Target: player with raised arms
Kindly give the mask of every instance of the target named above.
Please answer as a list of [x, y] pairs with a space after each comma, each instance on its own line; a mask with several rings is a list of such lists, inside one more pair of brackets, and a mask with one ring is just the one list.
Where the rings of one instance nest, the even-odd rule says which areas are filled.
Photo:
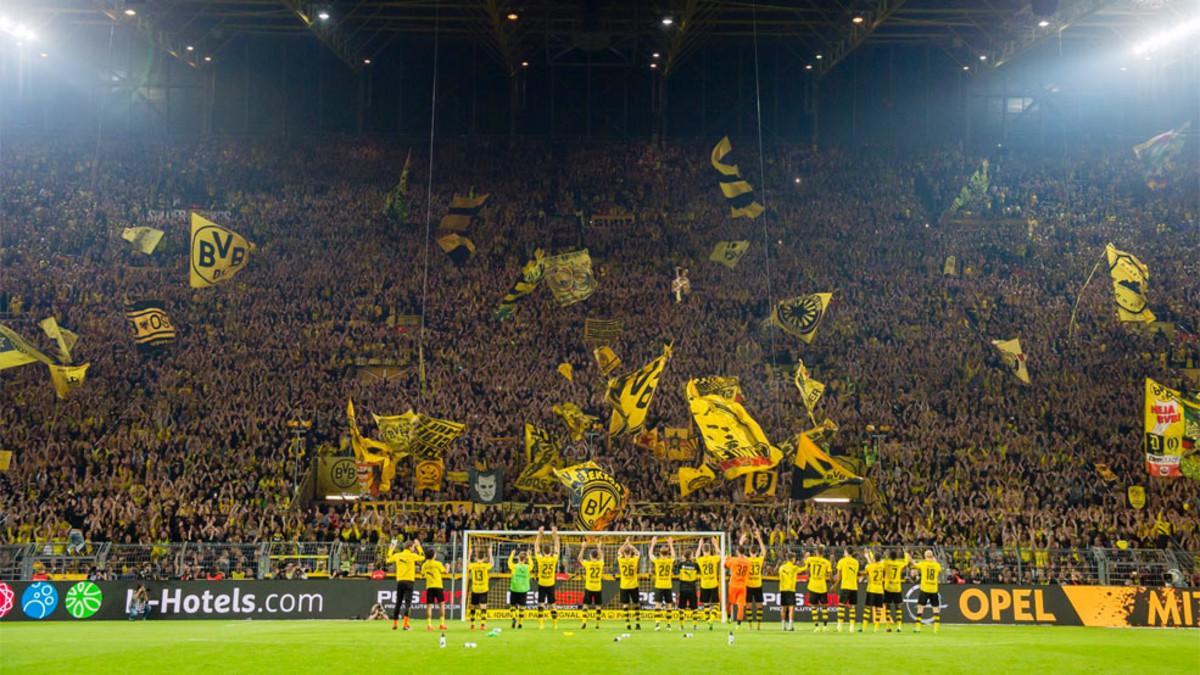
[[678, 573], [679, 583], [679, 593], [677, 603], [680, 614], [680, 625], [682, 631], [684, 620], [691, 619], [694, 632], [698, 629], [697, 611], [698, 607], [697, 582], [699, 578], [699, 566], [694, 559], [695, 553], [689, 549], [683, 551], [684, 559], [680, 564]]
[[468, 565], [470, 613], [470, 629], [474, 630], [477, 617], [480, 622], [480, 630], [486, 630], [486, 626], [490, 580], [490, 574], [494, 567], [494, 551], [490, 546], [487, 551], [477, 550], [475, 554], [475, 560]]
[[515, 548], [508, 556], [507, 565], [511, 575], [509, 597], [509, 603], [512, 614], [511, 628], [522, 629], [524, 616], [531, 584], [531, 557], [529, 551], [521, 551], [519, 557]]
[[666, 545], [658, 548], [657, 537], [652, 537], [650, 547], [652, 568], [654, 572], [655, 630], [659, 632], [661, 619], [665, 616], [667, 632], [671, 630], [671, 619], [670, 615], [673, 609], [674, 601], [672, 594], [673, 578], [676, 554], [673, 544], [673, 539], [668, 536]]
[[412, 606], [412, 600], [416, 571], [416, 564], [426, 558], [418, 540], [414, 538], [402, 549], [398, 549], [398, 539], [391, 539], [386, 559], [387, 563], [395, 565], [395, 576], [397, 581], [396, 598], [392, 617], [393, 623], [392, 629], [396, 631], [403, 606], [403, 630], [410, 631], [410, 617]]
[[927, 605], [932, 607], [933, 632], [937, 634], [940, 629], [940, 605], [939, 582], [942, 566], [934, 557], [932, 550], [926, 549], [922, 560], [913, 565], [919, 575], [920, 593], [918, 598], [916, 624], [914, 632], [920, 632], [924, 614], [924, 609]]
[[849, 632], [853, 633], [855, 628], [860, 565], [858, 560], [853, 556], [849, 548], [845, 548], [842, 556], [836, 564], [836, 573], [835, 582], [839, 590], [837, 614], [837, 631], [841, 633], [844, 619], [849, 615]]
[[713, 630], [714, 624], [719, 615], [720, 609], [719, 585], [720, 563], [720, 548], [718, 539], [714, 536], [710, 541], [700, 540], [697, 547], [696, 556], [696, 562], [700, 570], [700, 591], [699, 598], [700, 610], [707, 618], [710, 630]]
[[766, 548], [763, 543], [760, 530], [754, 528], [754, 536], [758, 549], [757, 554], [746, 557], [750, 566], [746, 589], [746, 601], [750, 610], [750, 620], [756, 622], [756, 630], [761, 630], [764, 611], [763, 572], [766, 555]]
[[543, 548], [542, 544], [544, 531], [544, 527], [540, 527], [535, 538], [536, 574], [538, 587], [537, 594], [537, 601], [539, 609], [539, 629], [544, 629], [546, 615], [548, 611], [552, 621], [552, 628], [557, 630], [557, 608], [555, 588], [557, 579], [557, 571], [561, 550], [561, 544], [556, 525], [552, 529], [552, 546]]
[[812, 553], [806, 556], [802, 564], [807, 571], [808, 577], [807, 587], [808, 595], [808, 603], [811, 608], [811, 614], [814, 627], [814, 631], [825, 631], [828, 627], [828, 580], [832, 565], [825, 555], [824, 545], [819, 545], [813, 549]]
[[873, 625], [873, 632], [878, 632], [880, 624], [884, 617], [884, 588], [885, 566], [882, 560], [876, 560], [874, 552], [868, 548], [864, 552], [867, 563], [865, 570], [867, 579], [866, 600], [867, 612], [864, 616], [864, 623], [869, 620]]
[[[747, 594], [747, 584], [750, 574], [750, 562], [745, 553], [744, 542], [747, 535], [743, 534], [733, 556], [725, 560], [725, 567], [730, 570], [728, 586], [728, 603], [731, 616], [736, 616], [736, 628], [740, 630], [744, 619]], [[735, 605], [737, 607], [736, 614], [733, 613]]]
[[427, 631], [433, 631], [432, 619], [433, 615], [433, 609], [435, 605], [440, 609], [438, 630], [448, 630], [445, 621], [445, 614], [446, 604], [443, 578], [446, 572], [444, 564], [437, 559], [437, 550], [431, 550], [421, 568], [421, 576], [425, 579], [427, 626]]
[[600, 629], [602, 601], [602, 589], [604, 562], [602, 547], [599, 541], [595, 541], [595, 547], [591, 552], [589, 557], [587, 553], [587, 544], [593, 543], [589, 540], [581, 547], [578, 560], [583, 571], [584, 583], [585, 588], [581, 605], [581, 629], [587, 629], [587, 612], [589, 607], [594, 610], [596, 629]]
[[887, 552], [887, 558], [884, 563], [885, 572], [884, 587], [884, 601], [886, 609], [894, 618], [896, 631], [901, 632], [903, 623], [903, 597], [902, 592], [903, 572], [912, 560], [907, 551], [903, 551], [903, 559], [895, 550]]
[[626, 629], [631, 630], [631, 620], [636, 620], [636, 630], [640, 630], [640, 600], [638, 578], [640, 559], [640, 555], [636, 547], [632, 545], [631, 541], [628, 536], [618, 551], [618, 564], [620, 595], [620, 603], [626, 614]]

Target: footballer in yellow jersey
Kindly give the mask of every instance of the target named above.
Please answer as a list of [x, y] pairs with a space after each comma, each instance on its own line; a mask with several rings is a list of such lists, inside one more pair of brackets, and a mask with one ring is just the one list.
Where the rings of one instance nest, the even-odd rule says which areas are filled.
[[933, 629], [936, 634], [940, 628], [940, 605], [939, 582], [942, 566], [935, 558], [931, 550], [926, 550], [922, 560], [912, 565], [919, 573], [919, 586], [920, 592], [917, 605], [917, 612], [915, 632], [919, 632], [924, 615], [924, 609], [927, 605], [932, 607], [933, 621]]
[[670, 615], [674, 601], [672, 591], [675, 561], [676, 554], [672, 538], [667, 538], [667, 545], [657, 546], [657, 537], [653, 537], [650, 544], [651, 561], [653, 570], [654, 600], [657, 612], [655, 616], [655, 631], [660, 630], [661, 619], [666, 616], [666, 630], [671, 631]]
[[677, 605], [681, 614], [680, 620], [682, 629], [682, 623], [686, 618], [691, 617], [693, 624], [693, 630], [697, 630], [697, 617], [698, 603], [697, 584], [699, 580], [700, 570], [699, 566], [694, 559], [695, 555], [692, 550], [683, 550], [684, 559], [680, 564], [678, 572], [679, 584], [679, 591]]
[[589, 607], [594, 610], [595, 624], [596, 629], [600, 629], [602, 600], [602, 589], [604, 562], [602, 546], [597, 542], [589, 557], [585, 557], [586, 545], [580, 548], [579, 562], [583, 571], [584, 583], [584, 593], [581, 605], [582, 616], [581, 629], [586, 629], [587, 621], [587, 611]]
[[390, 544], [386, 559], [387, 563], [395, 565], [395, 574], [397, 582], [396, 599], [392, 617], [393, 623], [393, 630], [397, 630], [399, 617], [403, 612], [404, 624], [404, 630], [410, 630], [409, 619], [412, 606], [413, 592], [417, 562], [425, 560], [425, 556], [418, 540], [414, 538], [404, 549], [398, 549], [398, 541], [393, 539]]
[[431, 550], [426, 560], [421, 567], [421, 575], [425, 580], [427, 613], [427, 631], [433, 631], [432, 618], [433, 614], [432, 607], [436, 604], [440, 609], [440, 617], [439, 630], [446, 630], [445, 619], [445, 606], [444, 585], [443, 578], [446, 572], [444, 564], [437, 557], [437, 550]]
[[761, 534], [756, 530], [754, 534], [758, 549], [757, 554], [745, 557], [749, 564], [749, 571], [746, 583], [746, 601], [750, 614], [750, 619], [757, 621], [757, 627], [760, 631], [764, 612], [764, 598], [762, 576], [766, 553], [766, 548], [762, 541]]
[[699, 603], [701, 613], [707, 616], [710, 630], [713, 629], [714, 619], [719, 618], [720, 606], [720, 579], [721, 561], [719, 540], [715, 536], [709, 541], [701, 539], [698, 545], [696, 555], [696, 562], [699, 568], [700, 580]]
[[640, 554], [628, 537], [618, 551], [618, 564], [620, 595], [620, 603], [626, 614], [626, 628], [630, 630], [631, 622], [636, 617], [637, 621], [637, 630], [640, 630], [640, 599], [638, 581]]
[[872, 551], [868, 549], [864, 551], [867, 562], [865, 569], [867, 579], [866, 600], [867, 613], [864, 617], [864, 625], [868, 620], [875, 625], [873, 630], [877, 631], [882, 617], [881, 613], [884, 609], [884, 588], [885, 566], [882, 560], [877, 561]]
[[813, 608], [811, 613], [814, 626], [817, 630], [828, 629], [828, 581], [832, 566], [830, 562], [825, 556], [824, 546], [819, 546], [802, 561], [808, 575], [807, 589], [808, 593], [808, 603]]
[[470, 628], [474, 630], [476, 619], [480, 619], [481, 629], [486, 629], [486, 620], [491, 571], [494, 567], [494, 557], [493, 552], [490, 547], [486, 552], [481, 550], [475, 551], [475, 560], [467, 566], [470, 593], [469, 600], [471, 609], [470, 616]]
[[539, 627], [544, 628], [547, 609], [552, 621], [552, 628], [557, 630], [557, 608], [555, 588], [557, 579], [558, 563], [561, 551], [561, 544], [556, 527], [552, 527], [552, 534], [553, 544], [549, 547], [543, 547], [542, 542], [544, 528], [539, 528], [534, 544], [535, 558], [535, 575], [537, 583], [537, 602], [539, 606]]
[[903, 572], [912, 560], [909, 554], [905, 551], [902, 558], [896, 551], [889, 551], [885, 560], [884, 599], [885, 606], [890, 610], [896, 624], [897, 632], [902, 628], [903, 620], [903, 599], [902, 590]]
[[777, 569], [780, 597], [781, 623], [784, 631], [794, 631], [794, 612], [796, 604], [796, 597], [797, 577], [802, 568], [795, 561], [795, 556], [789, 553], [786, 559]]
[[848, 548], [843, 550], [843, 556], [836, 562], [837, 580], [839, 590], [837, 612], [837, 629], [840, 633], [847, 614], [849, 615], [849, 628], [852, 633], [856, 622], [856, 607], [858, 600], [858, 580], [860, 568], [860, 562], [851, 554], [851, 550]]

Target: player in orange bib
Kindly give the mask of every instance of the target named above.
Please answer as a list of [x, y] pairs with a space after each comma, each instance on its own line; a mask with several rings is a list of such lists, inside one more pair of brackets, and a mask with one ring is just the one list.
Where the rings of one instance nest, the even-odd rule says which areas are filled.
[[740, 545], [735, 550], [735, 555], [725, 560], [725, 567], [730, 571], [728, 593], [728, 600], [731, 617], [733, 612], [733, 606], [737, 607], [736, 619], [738, 629], [740, 629], [744, 618], [747, 593], [747, 586], [750, 575], [751, 562], [745, 554], [744, 548]]

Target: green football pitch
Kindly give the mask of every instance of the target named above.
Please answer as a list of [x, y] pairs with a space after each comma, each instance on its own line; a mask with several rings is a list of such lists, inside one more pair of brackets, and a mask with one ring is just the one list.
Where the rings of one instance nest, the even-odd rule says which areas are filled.
[[614, 642], [625, 626], [613, 624], [583, 632], [574, 623], [540, 631], [535, 625], [516, 632], [501, 621], [502, 634], [489, 638], [456, 623], [446, 633], [447, 647], [438, 648], [439, 633], [428, 633], [420, 620], [412, 632], [392, 631], [389, 622], [309, 621], [150, 621], [146, 622], [10, 623], [0, 625], [0, 672], [6, 673], [309, 673], [523, 673], [527, 675], [603, 673], [786, 673], [951, 673], [1200, 673], [1200, 631], [1181, 629], [1110, 629], [1065, 627], [945, 626], [937, 637], [928, 630], [900, 634], [816, 632], [806, 625], [786, 634], [776, 626], [735, 632], [732, 646], [721, 626], [710, 632], [704, 625], [689, 639], [680, 632], [633, 631], [629, 638]]

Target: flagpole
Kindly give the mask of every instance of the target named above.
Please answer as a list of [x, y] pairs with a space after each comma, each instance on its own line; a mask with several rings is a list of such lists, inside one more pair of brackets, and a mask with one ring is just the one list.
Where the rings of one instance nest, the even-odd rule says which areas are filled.
[[1102, 259], [1096, 263], [1076, 298], [1071, 315], [1069, 325], [1069, 339], [1073, 339], [1073, 333], [1078, 307], [1083, 294], [1097, 271], [1104, 260]]

